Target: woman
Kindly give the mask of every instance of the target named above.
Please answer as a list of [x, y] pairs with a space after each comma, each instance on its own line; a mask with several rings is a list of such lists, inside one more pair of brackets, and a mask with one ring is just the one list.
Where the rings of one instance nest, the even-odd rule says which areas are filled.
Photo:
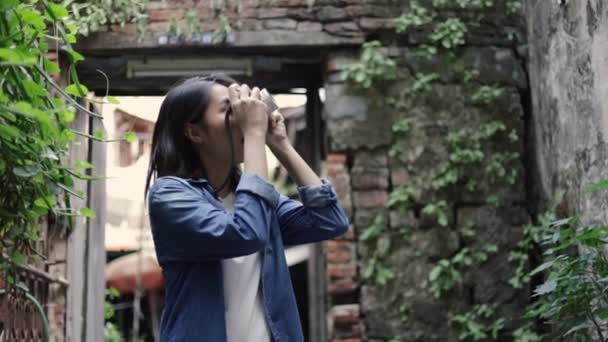
[[[277, 110], [269, 115], [257, 87], [251, 89], [245, 84], [239, 85], [228, 77], [219, 75], [212, 77], [198, 77], [187, 80], [170, 91], [163, 102], [154, 131], [151, 158], [146, 185], [150, 218], [157, 256], [163, 271], [165, 286], [165, 303], [161, 326], [161, 341], [264, 342], [302, 341], [303, 337], [291, 281], [284, 254], [284, 246], [315, 242], [337, 237], [346, 231], [349, 224], [331, 185], [317, 176], [289, 143], [281, 114]], [[298, 185], [301, 204], [278, 193], [268, 181], [265, 150], [267, 144]], [[237, 164], [242, 162], [245, 166], [242, 175]], [[158, 177], [151, 187], [151, 177]]]

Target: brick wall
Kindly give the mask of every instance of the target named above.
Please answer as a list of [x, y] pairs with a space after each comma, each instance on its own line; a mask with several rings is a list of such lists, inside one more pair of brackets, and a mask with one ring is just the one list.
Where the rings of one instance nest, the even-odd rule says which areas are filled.
[[[360, 309], [358, 297], [359, 281], [356, 249], [355, 226], [351, 224], [350, 228], [346, 234], [332, 241], [324, 242], [324, 250], [326, 254], [327, 285], [329, 310], [328, 309], [329, 331], [329, 337], [334, 341], [360, 341], [362, 337], [362, 324], [360, 320]], [[330, 180], [334, 186], [344, 209], [352, 223], [353, 215], [353, 208], [351, 196], [351, 178], [348, 166], [348, 158], [346, 154], [335, 153], [329, 155], [323, 165], [323, 176]]]

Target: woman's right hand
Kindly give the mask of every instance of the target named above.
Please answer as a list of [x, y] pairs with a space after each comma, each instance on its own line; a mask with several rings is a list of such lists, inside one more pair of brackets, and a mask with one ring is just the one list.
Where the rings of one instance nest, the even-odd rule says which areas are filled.
[[251, 134], [265, 136], [268, 128], [268, 115], [266, 111], [266, 106], [261, 99], [260, 90], [257, 86], [251, 89], [245, 84], [233, 84], [228, 87], [230, 101], [232, 108], [233, 114], [237, 123], [245, 136]]

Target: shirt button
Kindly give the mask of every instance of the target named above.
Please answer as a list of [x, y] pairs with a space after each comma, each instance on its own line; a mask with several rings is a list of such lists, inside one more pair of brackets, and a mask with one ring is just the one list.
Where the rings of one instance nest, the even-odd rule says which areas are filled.
[[267, 253], [271, 253], [273, 249], [271, 248], [273, 247], [267, 247], [266, 250]]

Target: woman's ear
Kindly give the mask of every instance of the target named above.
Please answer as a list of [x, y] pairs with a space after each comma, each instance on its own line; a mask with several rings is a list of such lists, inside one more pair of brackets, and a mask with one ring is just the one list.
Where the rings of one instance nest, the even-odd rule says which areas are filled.
[[199, 126], [195, 124], [187, 123], [185, 127], [185, 134], [187, 138], [191, 141], [196, 144], [199, 144], [204, 143], [205, 137], [203, 131]]

